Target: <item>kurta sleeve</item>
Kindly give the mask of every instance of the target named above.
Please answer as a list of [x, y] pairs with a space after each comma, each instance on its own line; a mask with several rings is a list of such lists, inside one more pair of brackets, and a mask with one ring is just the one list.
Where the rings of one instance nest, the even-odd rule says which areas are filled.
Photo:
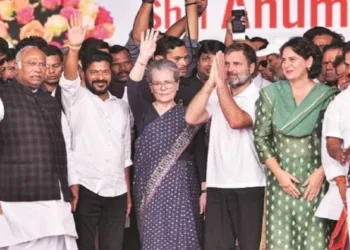
[[265, 163], [266, 160], [270, 158], [276, 156], [273, 147], [273, 129], [272, 120], [273, 108], [271, 104], [263, 97], [261, 93], [259, 98], [256, 103], [256, 120], [254, 126], [254, 140], [256, 149], [261, 163]]

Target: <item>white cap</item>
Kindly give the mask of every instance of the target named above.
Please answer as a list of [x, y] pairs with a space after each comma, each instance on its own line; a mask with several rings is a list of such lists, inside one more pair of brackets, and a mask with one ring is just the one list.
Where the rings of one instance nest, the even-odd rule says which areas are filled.
[[287, 40], [283, 40], [277, 39], [279, 40], [275, 40], [272, 42], [270, 42], [268, 46], [264, 49], [260, 50], [256, 52], [257, 56], [257, 57], [261, 57], [266, 56], [273, 54], [280, 54], [280, 49], [286, 41]]

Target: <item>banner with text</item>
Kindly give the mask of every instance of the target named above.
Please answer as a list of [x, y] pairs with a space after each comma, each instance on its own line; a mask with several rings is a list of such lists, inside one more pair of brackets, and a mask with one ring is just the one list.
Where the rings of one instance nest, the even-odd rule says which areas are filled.
[[[223, 41], [225, 36], [226, 21], [231, 14], [231, 10], [237, 6], [245, 6], [247, 11], [250, 24], [250, 28], [245, 33], [250, 37], [258, 36], [266, 38], [270, 41], [277, 39], [287, 39], [293, 36], [301, 35], [308, 29], [315, 26], [324, 26], [344, 35], [346, 40], [350, 40], [350, 30], [348, 27], [350, 20], [350, 7], [347, 0], [214, 0], [208, 0], [208, 8], [199, 21], [200, 27], [200, 39], [217, 39]], [[98, 2], [110, 11], [115, 21], [116, 31], [112, 38], [108, 42], [121, 44], [125, 43], [131, 30], [135, 16], [141, 4], [140, 0], [127, 1], [121, 0], [114, 1], [106, 0], [98, 0]], [[154, 22], [155, 28], [164, 31], [185, 14], [184, 5], [184, 0], [155, 0], [154, 5]]]

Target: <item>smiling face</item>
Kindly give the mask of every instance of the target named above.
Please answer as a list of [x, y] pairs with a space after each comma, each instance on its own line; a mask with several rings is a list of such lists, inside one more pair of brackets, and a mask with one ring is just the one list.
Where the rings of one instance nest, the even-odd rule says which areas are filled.
[[225, 62], [227, 73], [228, 79], [228, 83], [233, 87], [237, 87], [243, 85], [248, 81], [250, 80], [255, 68], [254, 64], [249, 65], [247, 59], [243, 53], [243, 51], [234, 51], [230, 53], [225, 55]]
[[18, 63], [18, 70], [19, 68], [17, 79], [18, 77], [19, 82], [33, 89], [38, 89], [43, 82], [46, 74], [46, 57], [44, 53], [40, 49], [36, 48], [29, 48], [21, 52], [20, 59]]
[[308, 77], [308, 73], [307, 69], [311, 67], [312, 65], [312, 60], [311, 56], [310, 58], [306, 60], [302, 57], [294, 52], [291, 47], [287, 47], [283, 50], [282, 59], [282, 68], [284, 75], [285, 76], [287, 80], [292, 81], [298, 80], [303, 78]]
[[162, 70], [154, 69], [151, 74], [152, 76], [152, 80], [150, 84], [151, 88], [151, 90], [156, 100], [156, 102], [164, 103], [168, 103], [173, 102], [176, 94], [179, 87], [179, 81], [174, 80], [174, 73], [170, 70], [166, 69]]
[[86, 87], [93, 93], [99, 96], [101, 96], [107, 93], [109, 85], [110, 85], [111, 77], [111, 65], [106, 61], [100, 61], [98, 62], [93, 62], [88, 68], [85, 73], [85, 77]]

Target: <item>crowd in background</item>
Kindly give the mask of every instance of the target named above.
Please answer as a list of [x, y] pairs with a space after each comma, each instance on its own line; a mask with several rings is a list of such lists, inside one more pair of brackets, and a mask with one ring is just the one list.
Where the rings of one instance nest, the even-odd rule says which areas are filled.
[[[67, 37], [69, 46], [61, 49], [47, 43], [43, 38], [31, 36], [20, 41], [15, 48], [10, 48], [6, 40], [0, 38], [0, 249], [95, 250], [123, 249], [128, 250], [231, 250], [334, 249], [336, 243], [348, 248], [346, 207], [350, 148], [350, 42], [346, 42], [343, 36], [325, 27], [313, 27], [298, 38], [292, 35], [285, 41], [273, 44], [261, 37], [238, 39], [232, 25], [233, 16], [227, 20], [227, 32], [223, 40], [200, 40], [198, 19], [208, 6], [207, 0], [185, 0], [186, 15], [164, 32], [155, 31], [150, 25], [154, 0], [143, 0], [126, 45], [110, 44], [95, 38], [85, 39], [86, 31], [79, 13], [71, 15]], [[249, 31], [248, 13], [240, 20]]]

